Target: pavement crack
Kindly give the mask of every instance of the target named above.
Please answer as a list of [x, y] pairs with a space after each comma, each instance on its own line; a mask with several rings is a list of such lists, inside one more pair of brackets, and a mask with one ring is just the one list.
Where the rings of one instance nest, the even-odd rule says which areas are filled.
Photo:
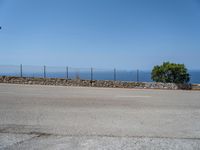
[[35, 135], [36, 134], [38, 138], [41, 137], [46, 137], [53, 136], [53, 134], [46, 133], [36, 132], [31, 132], [27, 134]]
[[33, 135], [37, 135], [33, 137], [35, 138], [46, 137], [52, 136], [69, 137], [102, 137], [119, 138], [144, 138], [161, 139], [172, 139], [189, 140], [200, 140], [200, 138], [198, 137], [170, 137], [154, 136], [137, 136], [139, 135], [131, 136], [125, 135], [125, 136], [109, 135], [101, 135], [95, 134], [97, 135], [93, 134], [89, 135], [88, 133], [88, 135], [82, 134], [61, 134], [53, 133], [37, 132], [34, 131], [30, 132], [12, 132], [12, 131], [10, 132], [6, 131], [6, 129], [2, 131], [0, 131], [0, 133], [7, 133], [16, 134]]

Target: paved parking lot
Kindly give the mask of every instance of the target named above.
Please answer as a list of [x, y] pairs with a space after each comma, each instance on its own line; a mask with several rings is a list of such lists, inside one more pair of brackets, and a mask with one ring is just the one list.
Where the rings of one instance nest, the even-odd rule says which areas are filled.
[[189, 150], [196, 149], [200, 149], [200, 91], [187, 91], [153, 90], [131, 89], [124, 89], [77, 87], [46, 86], [36, 85], [26, 85], [0, 84], [0, 149], [78, 149], [82, 150], [89, 149], [140, 149], [185, 149]]

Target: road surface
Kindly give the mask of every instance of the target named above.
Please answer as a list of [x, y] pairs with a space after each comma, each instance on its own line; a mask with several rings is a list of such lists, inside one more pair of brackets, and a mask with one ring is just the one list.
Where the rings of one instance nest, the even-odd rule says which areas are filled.
[[76, 87], [28, 85], [0, 84], [0, 149], [18, 150], [37, 149], [66, 149], [71, 150], [76, 149], [80, 150], [95, 149], [113, 150], [120, 149], [130, 150], [139, 149], [171, 149], [180, 150], [184, 149], [189, 150], [200, 150], [200, 91], [164, 90], [155, 90], [104, 88]]

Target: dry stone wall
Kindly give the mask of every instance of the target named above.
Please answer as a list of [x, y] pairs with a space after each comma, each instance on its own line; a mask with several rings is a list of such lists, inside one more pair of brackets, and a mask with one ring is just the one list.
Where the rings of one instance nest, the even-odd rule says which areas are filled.
[[68, 79], [50, 78], [42, 78], [22, 77], [16, 77], [4, 76], [0, 76], [0, 83], [4, 83], [21, 84], [32, 84], [47, 85], [51, 85], [70, 86], [78, 86], [95, 87], [99, 87], [126, 88], [130, 88], [149, 89], [168, 89], [173, 90], [184, 89], [188, 90], [192, 89], [192, 85], [188, 84], [182, 84], [166, 83], [146, 82], [130, 82], [118, 81], [98, 80], [92, 80], [94, 81], [88, 80], [72, 80]]

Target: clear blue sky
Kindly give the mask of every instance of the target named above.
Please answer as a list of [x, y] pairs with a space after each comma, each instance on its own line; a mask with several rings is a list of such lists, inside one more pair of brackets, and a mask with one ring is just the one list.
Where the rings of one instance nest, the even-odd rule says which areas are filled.
[[104, 68], [137, 69], [135, 68], [146, 69], [151, 69], [154, 65], [162, 63], [164, 61], [170, 61], [178, 63], [183, 63], [190, 69], [200, 69], [200, 0], [0, 0], [0, 26], [2, 26], [2, 30], [0, 30], [0, 64], [9, 64], [44, 65], [63, 66], [68, 65], [74, 67], [91, 67], [89, 66]]

